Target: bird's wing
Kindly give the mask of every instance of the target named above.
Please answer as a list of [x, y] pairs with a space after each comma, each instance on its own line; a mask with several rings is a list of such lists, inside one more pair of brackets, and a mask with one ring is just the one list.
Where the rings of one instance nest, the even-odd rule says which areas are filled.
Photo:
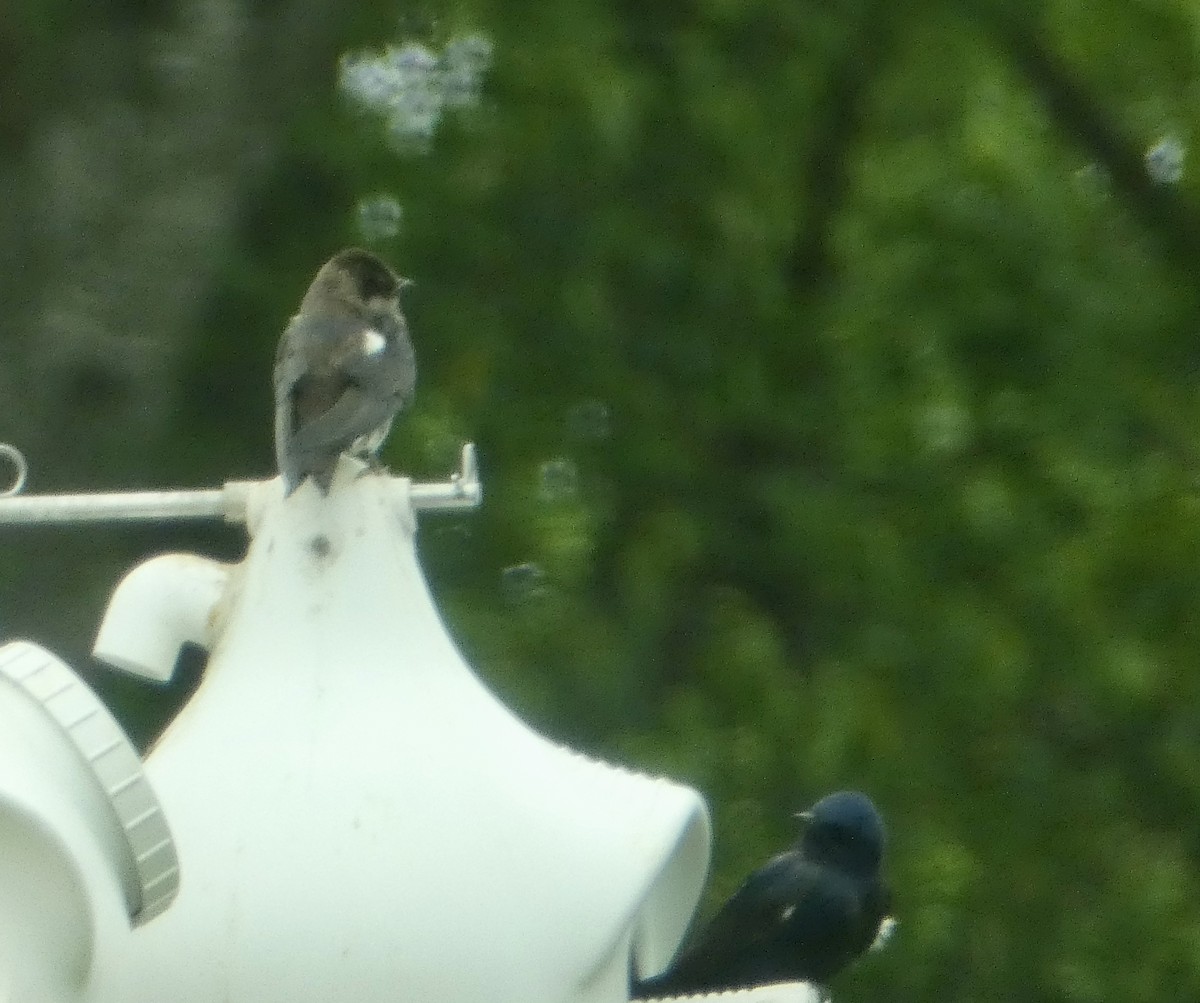
[[381, 400], [354, 383], [347, 383], [328, 408], [298, 422], [292, 434], [292, 447], [297, 454], [331, 452], [339, 452], [347, 448], [360, 436], [368, 434], [389, 419], [395, 411], [395, 401]]
[[293, 455], [290, 446], [295, 424], [295, 413], [293, 395], [296, 385], [303, 377], [308, 365], [303, 350], [295, 335], [295, 329], [301, 318], [297, 316], [292, 318], [278, 344], [274, 372], [275, 408], [275, 442], [278, 467], [290, 484], [295, 481]]
[[797, 902], [812, 883], [811, 866], [794, 850], [775, 857], [746, 880], [686, 949], [675, 967], [677, 972], [703, 982], [706, 978], [701, 971], [716, 975], [740, 968], [743, 960], [756, 954], [764, 944], [778, 937], [781, 926], [789, 920]]
[[297, 381], [307, 369], [307, 360], [297, 335], [297, 329], [302, 320], [298, 314], [292, 318], [279, 341], [277, 347], [274, 371], [274, 384], [277, 403], [283, 401]]
[[377, 387], [379, 360], [370, 350], [376, 342], [384, 344], [383, 336], [372, 331], [368, 323], [359, 317], [337, 313], [310, 315], [302, 313], [293, 318], [279, 345], [275, 370], [275, 384], [278, 420], [293, 449], [300, 451], [340, 448], [386, 419], [390, 411], [386, 400], [373, 409], [372, 403], [388, 396]]
[[411, 397], [415, 386], [416, 368], [414, 352], [403, 317], [397, 314], [372, 318], [369, 324], [347, 340], [345, 353], [339, 357], [338, 368], [352, 381], [374, 396], [391, 399], [396, 407], [402, 407]]
[[415, 361], [403, 318], [397, 313], [384, 313], [369, 318], [350, 314], [301, 314], [294, 317], [280, 342], [275, 369], [277, 458], [286, 483], [292, 486], [319, 467], [330, 469], [338, 454], [363, 437], [385, 430], [393, 416], [411, 397], [415, 382]]
[[[823, 981], [862, 952], [858, 942], [865, 918], [860, 889], [846, 877], [810, 861], [796, 850], [779, 855], [750, 876], [688, 947], [670, 972], [662, 979], [663, 987], [673, 994], [733, 988], [776, 981], [799, 980]], [[871, 926], [872, 934], [878, 926], [878, 917]]]

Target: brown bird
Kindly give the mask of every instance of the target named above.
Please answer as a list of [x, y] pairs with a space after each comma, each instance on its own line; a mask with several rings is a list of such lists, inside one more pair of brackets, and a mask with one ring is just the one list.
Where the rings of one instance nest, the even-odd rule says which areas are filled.
[[279, 342], [274, 373], [276, 456], [287, 497], [310, 475], [322, 493], [327, 495], [340, 455], [347, 451], [373, 464], [398, 412], [411, 402], [416, 381], [416, 362], [398, 295], [411, 282], [397, 275], [386, 263], [364, 249], [341, 250], [320, 268]]

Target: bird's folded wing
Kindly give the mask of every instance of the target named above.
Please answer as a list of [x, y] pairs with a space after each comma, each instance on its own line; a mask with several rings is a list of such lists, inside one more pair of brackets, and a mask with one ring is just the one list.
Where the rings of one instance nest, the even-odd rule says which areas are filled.
[[748, 878], [686, 949], [676, 967], [678, 972], [703, 970], [715, 973], [726, 971], [732, 962], [754, 952], [756, 946], [776, 935], [783, 920], [785, 911], [793, 906], [802, 889], [797, 881], [797, 870], [804, 867], [794, 852], [788, 852], [774, 858]]
[[371, 340], [358, 336], [353, 352], [349, 351], [339, 359], [339, 371], [344, 373], [348, 379], [376, 397], [391, 399], [394, 409], [404, 406], [412, 397], [416, 378], [416, 363], [413, 349], [404, 325], [390, 319], [380, 323], [380, 330], [387, 336], [387, 348], [380, 352], [365, 351], [364, 346]]
[[298, 453], [345, 450], [358, 436], [367, 434], [390, 418], [395, 410], [395, 402], [375, 397], [356, 385], [348, 385], [329, 408], [321, 413], [298, 422], [292, 430], [292, 447]]

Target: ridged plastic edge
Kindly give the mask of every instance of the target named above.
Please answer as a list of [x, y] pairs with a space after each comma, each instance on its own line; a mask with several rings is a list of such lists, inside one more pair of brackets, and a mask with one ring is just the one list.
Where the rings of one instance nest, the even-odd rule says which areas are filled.
[[125, 733], [93, 691], [71, 668], [52, 654], [31, 642], [17, 641], [0, 646], [0, 673], [35, 699], [67, 735], [102, 788], [125, 835], [141, 889], [141, 905], [130, 913], [130, 920], [136, 927], [165, 911], [178, 892], [180, 873], [178, 859], [172, 835], [158, 800], [142, 768], [141, 759]]

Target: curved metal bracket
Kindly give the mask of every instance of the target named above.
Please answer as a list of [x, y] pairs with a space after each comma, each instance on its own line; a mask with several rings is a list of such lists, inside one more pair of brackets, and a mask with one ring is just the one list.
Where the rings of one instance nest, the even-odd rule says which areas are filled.
[[0, 489], [0, 498], [12, 497], [21, 493], [26, 485], [28, 468], [24, 455], [15, 447], [7, 443], [0, 442], [0, 456], [12, 469], [12, 478], [7, 487]]

